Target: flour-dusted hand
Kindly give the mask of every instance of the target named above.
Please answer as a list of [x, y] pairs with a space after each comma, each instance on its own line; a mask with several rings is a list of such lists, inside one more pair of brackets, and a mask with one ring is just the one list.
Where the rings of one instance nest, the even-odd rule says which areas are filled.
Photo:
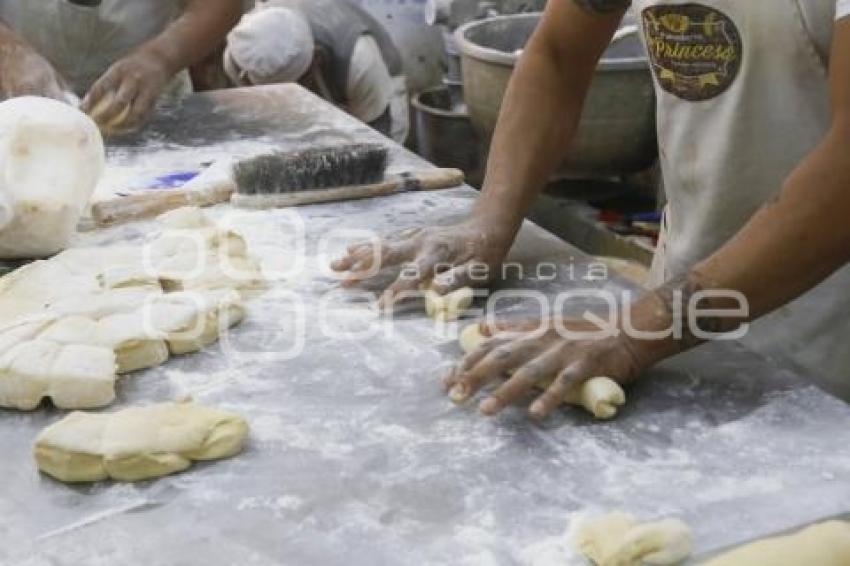
[[166, 58], [152, 49], [140, 48], [126, 57], [114, 63], [92, 87], [83, 101], [82, 108], [106, 131], [121, 131], [137, 129], [146, 121], [156, 102], [174, 73]]
[[1, 41], [0, 49], [0, 93], [4, 99], [25, 96], [38, 96], [65, 101], [68, 90], [66, 81], [46, 59], [29, 46], [18, 40]]
[[441, 295], [465, 287], [480, 287], [487, 284], [496, 274], [511, 245], [513, 233], [476, 218], [472, 218], [459, 224], [443, 227], [430, 227], [405, 231], [377, 242], [361, 243], [350, 246], [345, 256], [332, 263], [332, 269], [338, 272], [349, 272], [343, 284], [349, 286], [371, 278], [381, 269], [389, 267], [402, 267], [398, 278], [384, 293], [380, 301], [383, 308], [389, 307], [409, 293], [416, 293], [423, 283], [430, 283], [430, 288]]
[[[493, 416], [536, 389], [545, 390], [531, 405], [530, 411], [533, 417], [541, 419], [550, 415], [563, 403], [581, 404], [579, 391], [585, 383], [595, 378], [604, 377], [621, 384], [633, 381], [648, 365], [648, 356], [643, 356], [639, 350], [640, 345], [623, 335], [613, 336], [596, 336], [600, 328], [586, 321], [527, 321], [480, 325], [480, 333], [490, 337], [470, 353], [443, 381], [453, 402], [465, 402], [491, 382], [511, 376], [481, 403], [480, 410], [484, 415]], [[603, 419], [609, 415], [596, 415]]]

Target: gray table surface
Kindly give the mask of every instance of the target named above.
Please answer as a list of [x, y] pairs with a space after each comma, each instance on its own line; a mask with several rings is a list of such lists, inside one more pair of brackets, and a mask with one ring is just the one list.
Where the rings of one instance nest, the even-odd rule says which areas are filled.
[[[358, 296], [335, 293], [336, 283], [324, 269], [329, 251], [338, 251], [358, 228], [382, 232], [452, 221], [467, 212], [476, 194], [464, 188], [435, 194], [408, 194], [383, 199], [236, 215], [234, 222], [270, 270], [281, 271], [270, 293], [249, 303], [249, 319], [222, 344], [196, 355], [172, 359], [166, 366], [122, 378], [115, 409], [191, 395], [198, 401], [244, 414], [253, 428], [250, 444], [242, 455], [227, 461], [200, 465], [183, 474], [147, 483], [66, 486], [38, 474], [30, 453], [33, 437], [62, 413], [46, 409], [28, 415], [0, 410], [0, 478], [0, 564], [55, 565], [219, 565], [578, 564], [563, 537], [569, 521], [580, 514], [623, 509], [647, 518], [677, 515], [692, 525], [701, 552], [845, 511], [850, 507], [850, 409], [792, 373], [732, 343], [713, 344], [665, 363], [629, 392], [630, 404], [616, 421], [598, 424], [578, 410], [566, 410], [540, 427], [529, 422], [518, 407], [493, 420], [480, 419], [471, 408], [454, 408], [443, 395], [437, 378], [460, 355], [451, 330], [438, 328], [417, 311], [395, 316], [391, 329], [374, 336], [327, 337], [325, 328], [355, 332], [377, 322]], [[105, 192], [126, 181], [192, 167], [228, 153], [249, 153], [268, 146], [378, 139], [376, 134], [295, 86], [196, 95], [179, 107], [166, 109], [142, 135], [112, 144]], [[536, 290], [552, 298], [558, 290], [585, 287], [622, 291], [629, 287], [619, 279], [585, 280], [588, 257], [529, 223], [523, 230], [510, 258], [529, 268], [533, 275], [501, 282], [498, 288]], [[151, 222], [80, 235], [75, 246], [139, 240], [155, 229]], [[509, 316], [531, 310], [532, 298], [500, 300], [497, 310]], [[555, 281], [532, 273], [539, 261], [555, 262], [561, 267]], [[416, 156], [395, 147], [394, 165], [425, 166]], [[303, 354], [288, 360], [270, 353], [303, 340]], [[222, 205], [213, 214], [227, 218], [232, 210]], [[304, 247], [298, 246], [299, 225], [304, 227]]]

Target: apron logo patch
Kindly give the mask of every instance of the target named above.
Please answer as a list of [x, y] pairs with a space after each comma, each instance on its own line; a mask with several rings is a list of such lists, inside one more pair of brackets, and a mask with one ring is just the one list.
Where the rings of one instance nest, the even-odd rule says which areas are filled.
[[727, 90], [737, 77], [741, 66], [743, 46], [741, 36], [734, 22], [720, 11], [698, 4], [664, 5], [646, 8], [642, 14], [643, 24], [649, 55], [656, 78], [663, 89], [678, 97], [688, 101], [704, 101], [718, 96]]

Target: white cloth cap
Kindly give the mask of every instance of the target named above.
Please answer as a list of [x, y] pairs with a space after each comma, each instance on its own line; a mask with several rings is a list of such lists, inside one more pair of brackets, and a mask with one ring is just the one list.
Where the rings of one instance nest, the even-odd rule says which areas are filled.
[[315, 43], [309, 23], [304, 15], [295, 10], [279, 7], [270, 7], [255, 10], [245, 15], [228, 36], [228, 43], [224, 56], [224, 68], [231, 80], [238, 84], [250, 83], [255, 85], [298, 81], [308, 70], [314, 57]]

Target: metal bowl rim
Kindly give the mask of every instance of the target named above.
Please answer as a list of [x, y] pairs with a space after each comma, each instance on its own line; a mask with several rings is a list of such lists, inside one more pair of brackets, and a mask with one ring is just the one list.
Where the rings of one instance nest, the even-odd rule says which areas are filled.
[[[455, 38], [462, 56], [487, 63], [508, 67], [515, 67], [519, 57], [499, 50], [481, 46], [467, 39], [466, 35], [469, 30], [490, 23], [503, 20], [540, 19], [542, 12], [497, 16], [490, 18], [469, 22], [457, 29], [455, 33]], [[619, 58], [601, 58], [596, 71], [620, 71], [645, 70], [650, 67], [646, 56], [641, 57]]]
[[426, 111], [440, 117], [464, 120], [470, 120], [469, 112], [458, 112], [434, 107], [427, 105], [421, 101], [421, 97], [424, 95], [433, 93], [439, 91], [446, 91], [446, 87], [437, 86], [425, 90], [418, 93], [411, 98], [411, 105], [418, 111]]

